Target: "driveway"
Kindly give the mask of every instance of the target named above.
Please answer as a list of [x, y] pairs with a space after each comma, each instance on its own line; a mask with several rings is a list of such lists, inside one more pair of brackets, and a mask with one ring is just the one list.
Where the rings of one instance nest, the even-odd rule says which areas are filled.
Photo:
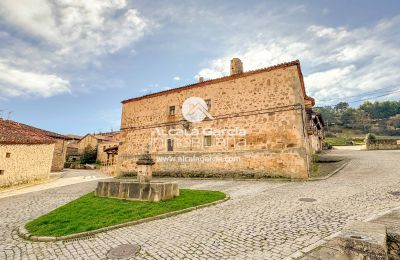
[[[205, 180], [180, 180], [181, 186], [186, 188], [219, 190], [230, 194], [231, 200], [215, 206], [194, 211], [173, 217], [115, 230], [99, 234], [92, 238], [77, 241], [48, 243], [31, 242], [20, 239], [13, 230], [18, 226], [65, 203], [93, 190], [97, 181], [92, 181], [27, 193], [0, 199], [0, 259], [105, 259], [107, 253], [110, 249], [122, 244], [137, 244], [142, 247], [136, 259], [281, 259], [292, 255], [339, 231], [349, 222], [355, 220], [365, 220], [396, 207], [400, 207], [400, 198], [388, 193], [392, 191], [400, 191], [400, 151], [375, 151], [333, 150], [334, 155], [351, 157], [352, 161], [340, 172], [327, 180], [306, 182], [253, 181]], [[316, 199], [314, 202], [299, 201], [302, 198]]]

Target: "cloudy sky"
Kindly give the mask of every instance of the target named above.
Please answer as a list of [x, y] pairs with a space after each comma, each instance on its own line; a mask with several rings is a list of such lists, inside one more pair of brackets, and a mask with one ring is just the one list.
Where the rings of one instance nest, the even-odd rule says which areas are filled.
[[328, 105], [347, 100], [356, 106], [364, 99], [377, 100], [398, 99], [400, 95], [400, 4], [399, 0], [375, 1], [356, 0], [264, 1], [213, 1], [103, 0], [96, 1], [72, 0], [0, 0], [0, 115], [39, 127], [58, 132], [81, 134], [119, 129], [121, 105], [122, 100], [195, 82], [197, 77], [214, 78], [228, 74], [229, 61], [233, 56], [243, 59], [245, 71], [298, 59], [301, 61], [308, 94], [316, 98], [319, 105]]

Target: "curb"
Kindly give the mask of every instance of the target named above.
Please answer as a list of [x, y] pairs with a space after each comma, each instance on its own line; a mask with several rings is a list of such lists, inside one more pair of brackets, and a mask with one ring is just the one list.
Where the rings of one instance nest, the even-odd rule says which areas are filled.
[[189, 212], [194, 210], [208, 207], [216, 205], [224, 202], [229, 200], [230, 197], [227, 193], [225, 198], [220, 200], [205, 204], [184, 209], [176, 211], [170, 212], [155, 216], [137, 220], [105, 227], [90, 231], [84, 232], [63, 236], [58, 237], [48, 236], [34, 236], [27, 231], [24, 224], [17, 228], [17, 232], [18, 236], [26, 240], [37, 242], [51, 242], [62, 241], [79, 238], [90, 236], [119, 228], [136, 225], [148, 222], [155, 220], [160, 220], [165, 218], [170, 217]]
[[334, 171], [323, 177], [310, 178], [304, 181], [316, 181], [325, 180], [331, 177], [340, 171], [350, 163], [351, 159], [350, 159], [338, 168], [334, 170]]
[[59, 176], [52, 178], [46, 179], [36, 182], [23, 184], [15, 186], [16, 187], [5, 188], [2, 190], [0, 190], [0, 196], [5, 193], [12, 192], [27, 188], [33, 187], [33, 186], [45, 184], [53, 182], [63, 177], [65, 173], [63, 171]]

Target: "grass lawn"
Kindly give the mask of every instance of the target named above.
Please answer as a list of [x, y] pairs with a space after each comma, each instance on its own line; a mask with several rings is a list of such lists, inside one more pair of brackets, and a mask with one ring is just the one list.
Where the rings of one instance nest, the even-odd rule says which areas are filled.
[[109, 198], [103, 198], [97, 197], [92, 193], [87, 194], [36, 219], [26, 224], [26, 228], [32, 235], [41, 236], [61, 236], [93, 230], [113, 225], [141, 219], [179, 210], [212, 202], [223, 199], [226, 195], [222, 192], [214, 191], [198, 190], [180, 189], [180, 196], [166, 201], [154, 202], [132, 201]]

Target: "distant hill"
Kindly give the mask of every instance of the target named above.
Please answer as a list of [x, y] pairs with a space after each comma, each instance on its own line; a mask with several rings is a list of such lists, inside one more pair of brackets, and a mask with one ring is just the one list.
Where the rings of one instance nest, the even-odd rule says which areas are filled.
[[334, 106], [316, 107], [315, 109], [321, 113], [326, 125], [327, 136], [336, 134], [346, 130], [351, 130], [358, 135], [372, 133], [379, 135], [400, 136], [400, 101], [386, 101], [382, 102], [365, 102], [357, 108], [351, 108], [347, 102], [341, 102]]

